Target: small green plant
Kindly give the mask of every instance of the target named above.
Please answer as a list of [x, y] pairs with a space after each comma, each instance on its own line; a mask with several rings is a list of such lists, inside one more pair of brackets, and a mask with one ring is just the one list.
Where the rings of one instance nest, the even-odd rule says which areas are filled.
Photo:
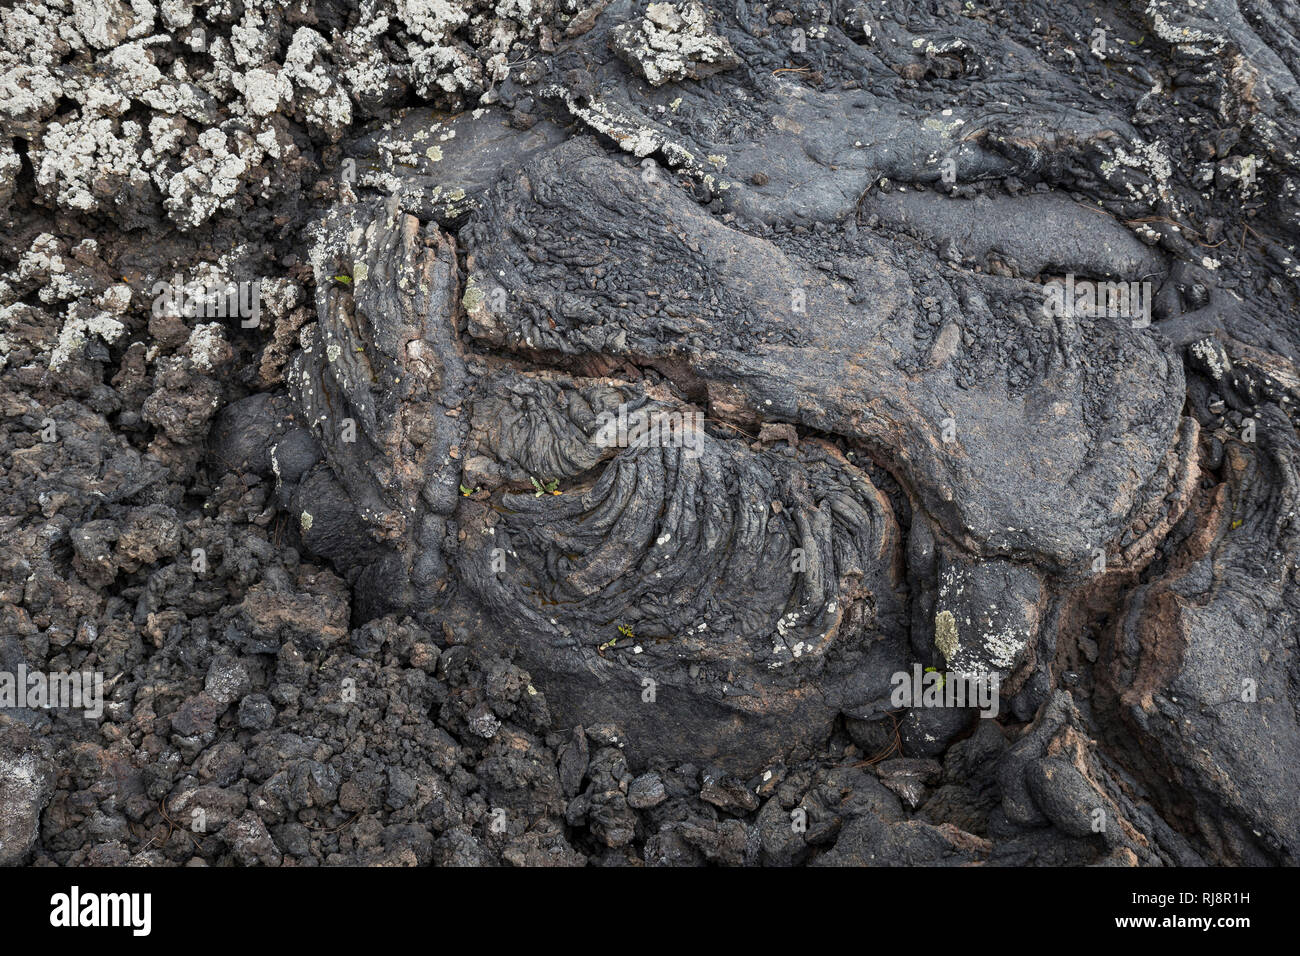
[[937, 685], [940, 689], [943, 688], [946, 678], [944, 674], [938, 671], [937, 668], [931, 666], [924, 669], [924, 673], [938, 673], [938, 681]]
[[350, 275], [342, 274], [336, 274], [331, 277], [334, 281], [344, 285], [350, 285], [353, 283], [353, 279]]
[[459, 489], [462, 496], [469, 497], [479, 490], [478, 486], [472, 489], [467, 487], [464, 483], [459, 485]]
[[541, 498], [544, 494], [559, 495], [563, 494], [558, 489], [558, 479], [553, 478], [542, 482], [536, 478], [529, 476], [535, 491], [535, 497]]
[[619, 634], [629, 639], [633, 639], [635, 635], [631, 626], [626, 624], [620, 624], [617, 628]]

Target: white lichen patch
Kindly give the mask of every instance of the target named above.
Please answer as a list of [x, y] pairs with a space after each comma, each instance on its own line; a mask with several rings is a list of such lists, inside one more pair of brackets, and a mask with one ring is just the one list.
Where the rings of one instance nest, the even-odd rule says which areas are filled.
[[618, 26], [612, 35], [615, 51], [653, 86], [689, 78], [699, 79], [718, 71], [734, 67], [739, 63], [727, 39], [710, 32], [707, 14], [702, 5], [696, 2], [678, 3], [650, 3], [643, 18]]
[[99, 312], [87, 318], [70, 317], [66, 320], [59, 335], [58, 342], [50, 357], [49, 368], [53, 371], [58, 371], [68, 365], [90, 336], [95, 336], [108, 343], [116, 342], [125, 331], [125, 325], [106, 312]]
[[187, 344], [191, 361], [196, 369], [206, 372], [214, 371], [227, 349], [224, 327], [219, 323], [198, 324], [191, 332]]

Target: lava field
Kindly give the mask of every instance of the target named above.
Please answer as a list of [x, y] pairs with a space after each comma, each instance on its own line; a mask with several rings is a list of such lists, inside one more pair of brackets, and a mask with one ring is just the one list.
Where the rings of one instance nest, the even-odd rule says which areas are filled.
[[1300, 260], [1300, 5], [1294, 0], [1015, 0], [360, 0], [32, 0], [0, 8], [0, 866], [1293, 866], [1300, 862]]

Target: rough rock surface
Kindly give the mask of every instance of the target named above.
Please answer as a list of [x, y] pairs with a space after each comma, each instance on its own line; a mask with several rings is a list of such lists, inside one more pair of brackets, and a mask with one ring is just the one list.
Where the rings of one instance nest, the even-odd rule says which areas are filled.
[[[846, 0], [456, 0], [165, 2], [46, 0], [0, 13], [0, 865], [1100, 865], [1295, 864], [1299, 858], [1300, 437], [1297, 433], [1300, 9], [1292, 2], [1077, 4], [870, 4]], [[103, 712], [56, 707], [11, 692], [17, 673], [101, 675]], [[991, 700], [897, 699], [898, 685], [930, 675], [940, 693], [978, 677]]]

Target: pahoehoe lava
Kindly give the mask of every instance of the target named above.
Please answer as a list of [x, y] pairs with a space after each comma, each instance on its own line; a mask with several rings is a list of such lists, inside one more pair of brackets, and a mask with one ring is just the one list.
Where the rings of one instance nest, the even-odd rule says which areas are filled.
[[[0, 34], [0, 314], [0, 863], [171, 865], [194, 859], [235, 864], [1294, 865], [1300, 852], [1299, 490], [1299, 7], [1291, 0], [1002, 5], [821, 0], [464, 0], [147, 5], [80, 0], [4, 11]], [[6, 675], [98, 675], [103, 706], [45, 708]], [[174, 838], [175, 821], [199, 809], [204, 831]]]

